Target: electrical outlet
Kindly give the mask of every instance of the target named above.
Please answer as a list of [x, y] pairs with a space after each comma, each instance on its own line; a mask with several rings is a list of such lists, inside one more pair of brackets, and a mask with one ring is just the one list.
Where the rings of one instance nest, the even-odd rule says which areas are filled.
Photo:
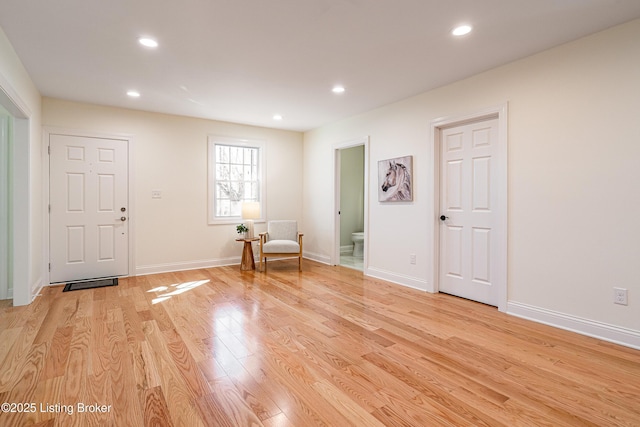
[[160, 199], [162, 198], [162, 194], [161, 190], [153, 190], [152, 189], [151, 194], [152, 199]]
[[415, 266], [416, 262], [416, 255], [414, 254], [410, 254], [410, 264], [414, 264]]
[[628, 293], [627, 295], [628, 290], [624, 288], [618, 288], [614, 287], [614, 303], [617, 304], [624, 305], [628, 305]]

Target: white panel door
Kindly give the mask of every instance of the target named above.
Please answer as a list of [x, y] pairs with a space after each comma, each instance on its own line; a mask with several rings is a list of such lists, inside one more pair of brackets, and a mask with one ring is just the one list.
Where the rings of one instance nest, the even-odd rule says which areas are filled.
[[440, 149], [441, 156], [440, 191], [440, 291], [491, 305], [498, 306], [499, 290], [494, 281], [498, 274], [498, 250], [497, 233], [499, 217], [496, 211], [498, 204], [497, 180], [501, 178], [498, 172], [498, 119], [492, 119], [440, 130]]
[[56, 283], [95, 278], [127, 275], [129, 254], [128, 241], [128, 141], [113, 139], [51, 134], [49, 142], [50, 150], [50, 283]]

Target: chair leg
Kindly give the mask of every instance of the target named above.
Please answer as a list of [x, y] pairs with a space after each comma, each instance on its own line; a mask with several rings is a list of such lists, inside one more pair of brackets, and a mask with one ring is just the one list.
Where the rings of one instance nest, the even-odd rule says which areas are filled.
[[299, 270], [300, 272], [302, 271], [301, 264], [302, 258], [300, 255], [299, 260]]

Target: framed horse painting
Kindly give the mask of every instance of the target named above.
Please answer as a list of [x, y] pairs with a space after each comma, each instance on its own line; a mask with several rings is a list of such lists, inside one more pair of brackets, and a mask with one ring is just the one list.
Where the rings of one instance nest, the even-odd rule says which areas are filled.
[[413, 200], [412, 189], [412, 178], [413, 170], [412, 166], [413, 156], [406, 156], [386, 160], [378, 161], [378, 200], [381, 202], [405, 202]]

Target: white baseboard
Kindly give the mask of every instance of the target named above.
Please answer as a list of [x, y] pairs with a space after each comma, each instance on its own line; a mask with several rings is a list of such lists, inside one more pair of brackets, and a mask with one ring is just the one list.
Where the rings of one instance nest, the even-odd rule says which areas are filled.
[[303, 251], [303, 258], [304, 258], [319, 262], [324, 264], [331, 265], [331, 259], [329, 256], [308, 252]]
[[507, 302], [507, 313], [522, 318], [588, 336], [600, 339], [640, 350], [640, 331], [633, 330], [557, 312], [516, 302]]
[[[135, 271], [135, 275], [144, 275], [164, 273], [216, 267], [231, 265], [239, 265], [241, 262], [241, 257], [229, 257], [231, 258], [226, 258], [207, 260], [202, 260], [172, 263], [149, 265], [138, 266]], [[314, 254], [304, 253], [302, 257], [329, 264], [328, 258], [319, 256]], [[259, 255], [254, 254], [254, 260], [257, 265], [259, 262]], [[273, 258], [274, 261], [279, 258]]]
[[383, 270], [369, 267], [364, 272], [365, 275], [381, 279], [398, 284], [419, 290], [426, 291], [428, 287], [428, 284], [425, 280], [416, 278], [409, 276]]
[[231, 265], [236, 265], [241, 263], [241, 257], [232, 257], [230, 258], [226, 258], [207, 260], [202, 260], [182, 262], [161, 264], [137, 266], [135, 271], [135, 275], [145, 275], [171, 272], [216, 267]]

